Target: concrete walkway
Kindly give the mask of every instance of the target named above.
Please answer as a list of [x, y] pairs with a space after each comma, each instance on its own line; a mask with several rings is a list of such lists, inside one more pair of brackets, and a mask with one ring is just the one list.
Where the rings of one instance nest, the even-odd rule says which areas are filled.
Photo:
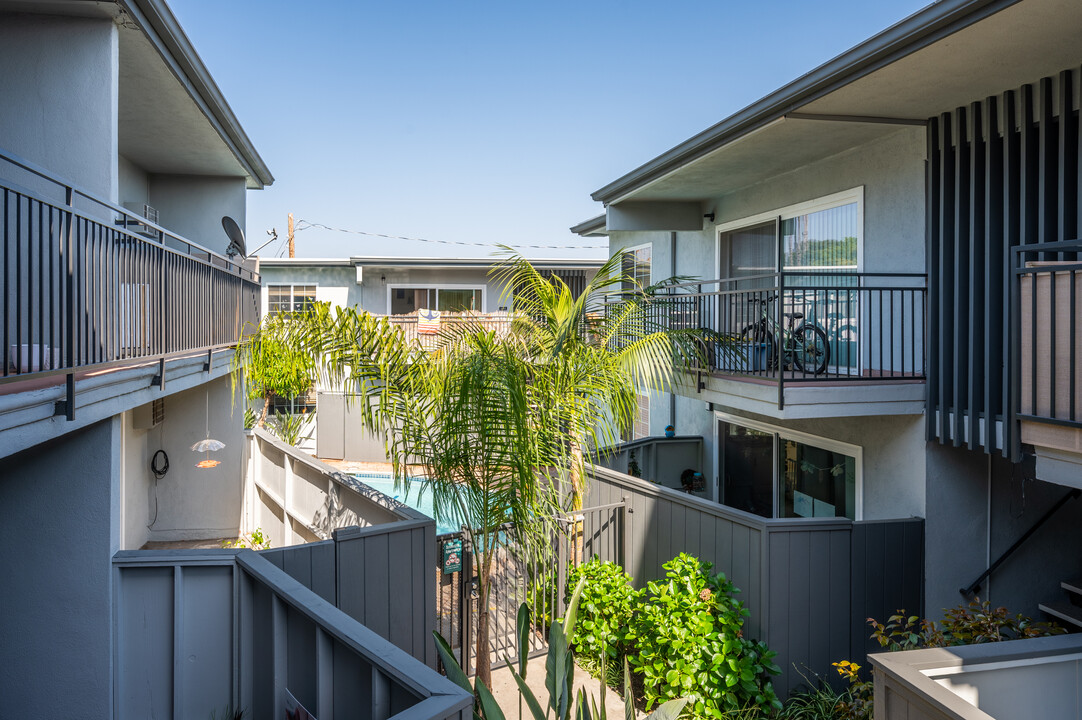
[[[504, 667], [492, 672], [493, 694], [508, 720], [519, 720], [519, 689], [509, 669]], [[543, 708], [547, 705], [549, 696], [545, 686], [545, 655], [529, 660], [526, 677], [527, 684], [530, 688]], [[585, 689], [586, 695], [597, 702], [600, 696], [600, 682], [577, 665], [574, 677], [575, 695], [581, 687]], [[609, 720], [624, 720], [624, 709], [622, 695], [610, 688], [606, 692], [606, 713]], [[532, 715], [523, 700], [521, 719], [532, 720]], [[642, 713], [637, 713], [638, 717], [643, 717]]]

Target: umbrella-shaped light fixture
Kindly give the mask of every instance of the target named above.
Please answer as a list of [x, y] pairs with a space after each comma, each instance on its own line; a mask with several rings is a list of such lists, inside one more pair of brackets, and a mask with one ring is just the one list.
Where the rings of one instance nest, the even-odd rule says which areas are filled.
[[209, 428], [209, 389], [206, 396], [206, 437], [191, 446], [191, 451], [205, 454], [205, 458], [196, 464], [196, 467], [200, 469], [208, 469], [213, 468], [221, 464], [221, 461], [210, 459], [209, 452], [217, 452], [225, 447], [225, 443], [210, 437]]

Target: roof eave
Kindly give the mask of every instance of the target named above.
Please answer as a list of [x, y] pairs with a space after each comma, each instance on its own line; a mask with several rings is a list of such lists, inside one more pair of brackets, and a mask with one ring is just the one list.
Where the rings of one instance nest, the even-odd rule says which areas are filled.
[[1020, 0], [940, 0], [890, 27], [745, 108], [596, 191], [591, 196], [594, 200], [608, 204], [619, 201], [640, 188], [723, 146], [848, 83], [1018, 2]]
[[587, 236], [603, 234], [606, 229], [606, 213], [602, 214], [582, 222], [570, 228], [570, 231], [574, 234], [585, 237]]
[[121, 5], [154, 44], [182, 83], [249, 174], [250, 186], [261, 188], [274, 183], [274, 177], [243, 129], [228, 103], [172, 12], [163, 0], [120, 0]]

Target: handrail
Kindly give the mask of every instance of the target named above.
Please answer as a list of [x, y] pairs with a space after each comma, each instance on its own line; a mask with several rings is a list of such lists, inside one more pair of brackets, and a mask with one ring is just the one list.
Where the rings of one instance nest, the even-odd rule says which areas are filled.
[[[127, 221], [117, 229], [133, 239], [153, 243], [166, 250], [186, 256], [210, 266], [220, 268], [258, 283], [258, 274], [231, 259], [166, 229], [160, 225], [140, 216], [121, 206], [99, 197], [89, 191], [30, 161], [0, 148], [0, 159], [58, 186], [64, 190], [68, 201], [66, 205], [57, 203], [28, 188], [22, 187], [8, 187], [8, 183], [0, 182], [0, 186], [77, 217], [93, 222], [102, 223], [106, 218], [89, 214], [74, 207], [74, 194], [79, 196], [109, 211], [120, 214], [134, 222], [152, 229], [158, 233], [157, 239], [127, 231]], [[188, 252], [182, 252], [165, 244], [165, 237], [185, 245]], [[207, 261], [197, 256], [193, 251], [207, 255]], [[217, 258], [223, 265], [213, 262], [211, 258]], [[8, 181], [14, 186], [14, 181]]]
[[1076, 488], [1070, 490], [1063, 496], [994, 562], [971, 583], [967, 586], [959, 590], [962, 595], [968, 597], [979, 591], [981, 583], [1003, 564], [1006, 560], [1058, 511], [1069, 501], [1082, 495], [1082, 490]]

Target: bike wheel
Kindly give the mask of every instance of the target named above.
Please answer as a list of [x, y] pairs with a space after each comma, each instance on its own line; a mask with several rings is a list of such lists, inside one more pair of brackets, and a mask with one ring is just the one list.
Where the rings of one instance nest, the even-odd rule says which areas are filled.
[[817, 375], [825, 372], [829, 361], [830, 351], [828, 339], [824, 331], [815, 325], [802, 325], [793, 330], [792, 337], [792, 353], [793, 361], [796, 370], [807, 372]]
[[777, 366], [777, 347], [773, 333], [760, 322], [748, 325], [742, 329], [740, 337], [741, 343], [752, 346], [747, 372], [760, 372], [764, 370], [774, 370]]

